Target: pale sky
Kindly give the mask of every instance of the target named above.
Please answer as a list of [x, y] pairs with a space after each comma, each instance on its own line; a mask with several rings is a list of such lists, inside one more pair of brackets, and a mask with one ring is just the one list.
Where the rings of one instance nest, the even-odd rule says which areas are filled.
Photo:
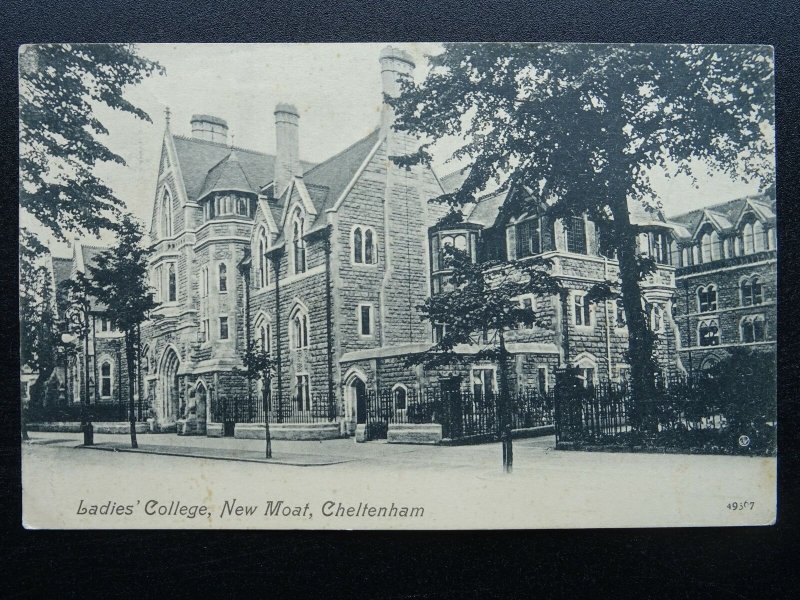
[[[139, 46], [141, 53], [165, 66], [166, 75], [153, 75], [138, 86], [128, 88], [126, 98], [150, 114], [153, 123], [147, 123], [115, 111], [98, 109], [98, 117], [108, 128], [107, 145], [127, 161], [127, 166], [101, 165], [97, 172], [125, 203], [128, 209], [148, 226], [156, 184], [157, 169], [165, 123], [165, 107], [170, 106], [172, 133], [190, 135], [190, 117], [196, 113], [210, 114], [226, 119], [235, 145], [274, 154], [275, 146], [273, 109], [278, 102], [288, 102], [296, 105], [300, 113], [300, 153], [302, 160], [321, 162], [369, 133], [378, 124], [381, 99], [379, 52], [386, 44], [374, 44], [273, 44], [255, 45], [217, 44], [147, 44]], [[757, 192], [757, 185], [731, 181], [727, 176], [703, 177], [698, 191], [686, 178], [674, 179], [654, 178], [667, 216]], [[416, 78], [421, 80], [426, 70], [425, 55], [438, 52], [438, 43], [394, 44], [403, 48], [416, 59]], [[440, 176], [455, 170], [456, 164], [443, 164], [454, 144], [444, 144], [443, 150], [436, 158], [435, 168]], [[56, 255], [68, 255], [65, 245], [50, 244]]]

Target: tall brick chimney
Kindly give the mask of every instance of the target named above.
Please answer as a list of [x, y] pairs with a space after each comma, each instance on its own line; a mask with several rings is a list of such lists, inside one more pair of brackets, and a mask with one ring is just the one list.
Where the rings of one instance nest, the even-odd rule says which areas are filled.
[[[415, 65], [412, 58], [407, 52], [387, 45], [380, 53], [380, 63], [382, 83], [382, 92], [391, 97], [398, 97], [400, 90], [399, 81], [404, 78], [412, 78]], [[381, 134], [386, 136], [394, 119], [394, 110], [384, 102], [381, 113]]]
[[274, 165], [274, 173], [273, 196], [279, 197], [292, 180], [293, 176], [301, 175], [299, 152], [299, 114], [297, 108], [291, 104], [279, 103], [274, 110], [276, 134], [276, 157]]

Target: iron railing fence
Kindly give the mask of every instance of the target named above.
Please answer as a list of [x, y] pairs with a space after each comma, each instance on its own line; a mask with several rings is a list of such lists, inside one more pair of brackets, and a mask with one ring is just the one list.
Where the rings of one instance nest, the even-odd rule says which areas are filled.
[[[367, 398], [367, 435], [370, 440], [385, 436], [389, 423], [408, 424], [438, 423], [442, 425], [443, 438], [460, 439], [476, 436], [497, 437], [500, 432], [500, 420], [498, 412], [498, 398], [496, 393], [475, 394], [466, 390], [443, 391], [440, 387], [431, 386], [420, 392], [415, 389], [407, 389], [402, 396], [391, 390], [383, 390], [377, 394], [368, 391]], [[553, 424], [553, 393], [541, 394], [533, 388], [512, 393], [510, 397], [511, 426], [514, 430]]]
[[728, 445], [730, 450], [753, 444], [763, 449], [774, 444], [776, 409], [774, 398], [769, 387], [753, 382], [736, 382], [732, 385], [708, 377], [698, 376], [693, 378], [677, 377], [658, 380], [651, 398], [635, 399], [628, 383], [603, 382], [587, 387], [576, 385], [558, 385], [554, 391], [554, 407], [556, 442], [576, 442], [598, 444], [648, 444], [660, 446], [692, 447]]
[[[81, 403], [70, 403], [44, 406], [28, 406], [25, 410], [26, 422], [70, 422], [81, 421], [83, 417], [83, 411]], [[129, 421], [129, 403], [124, 399], [122, 402], [101, 402], [88, 404], [86, 409], [88, 418], [92, 421], [103, 422], [110, 422]], [[136, 421], [145, 421], [151, 416], [149, 402], [145, 399], [135, 400], [134, 415]]]
[[[273, 398], [269, 412], [269, 423], [314, 423], [336, 421], [335, 396], [331, 399], [327, 393], [314, 393], [306, 400], [299, 402], [296, 398], [284, 399], [280, 404]], [[211, 412], [212, 422], [221, 423], [265, 423], [265, 412], [264, 401], [260, 394], [254, 394], [250, 397], [237, 395], [233, 396], [221, 395], [212, 402], [212, 408]]]

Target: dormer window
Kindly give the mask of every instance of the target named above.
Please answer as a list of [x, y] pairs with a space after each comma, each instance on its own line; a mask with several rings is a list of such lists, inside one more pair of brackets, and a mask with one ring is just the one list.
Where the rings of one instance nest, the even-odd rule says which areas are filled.
[[720, 241], [719, 236], [715, 230], [710, 225], [706, 225], [700, 239], [700, 255], [702, 263], [707, 263], [721, 259], [720, 258]]
[[563, 220], [563, 224], [565, 240], [565, 247], [567, 252], [579, 254], [587, 254], [586, 225], [583, 216], [571, 216]]
[[539, 218], [533, 218], [517, 223], [515, 227], [516, 241], [516, 258], [518, 259], [542, 253], [541, 240], [541, 223]]

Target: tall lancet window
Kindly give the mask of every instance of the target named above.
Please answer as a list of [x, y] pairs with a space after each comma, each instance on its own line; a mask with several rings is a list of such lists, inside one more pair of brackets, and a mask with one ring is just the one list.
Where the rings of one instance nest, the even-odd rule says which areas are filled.
[[227, 267], [225, 263], [220, 263], [218, 269], [218, 292], [227, 292]]
[[292, 225], [293, 255], [293, 265], [295, 273], [304, 273], [306, 270], [306, 252], [304, 236], [304, 220], [301, 211], [298, 209], [295, 214]]
[[171, 197], [167, 189], [165, 189], [162, 196], [161, 207], [161, 237], [170, 237], [173, 235], [172, 212], [172, 206]]
[[256, 251], [257, 283], [257, 288], [263, 288], [268, 285], [270, 280], [269, 271], [268, 260], [266, 256], [267, 244], [266, 231], [262, 228], [259, 233]]
[[173, 302], [177, 301], [177, 291], [176, 272], [175, 265], [171, 263], [168, 268], [168, 301]]

